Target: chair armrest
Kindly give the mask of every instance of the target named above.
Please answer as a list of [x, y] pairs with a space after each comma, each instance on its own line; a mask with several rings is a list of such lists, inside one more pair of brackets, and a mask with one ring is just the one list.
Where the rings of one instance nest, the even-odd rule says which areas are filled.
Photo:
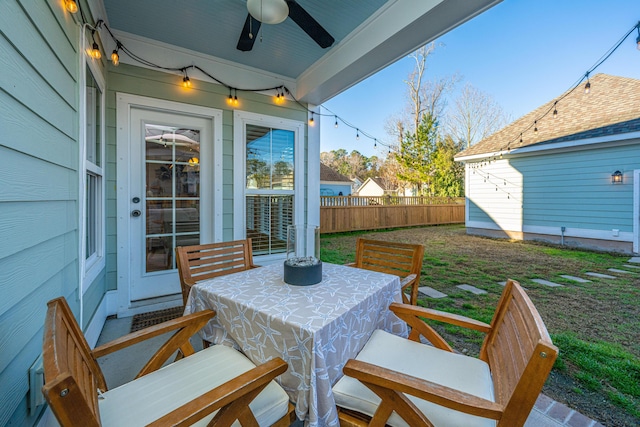
[[[239, 419], [243, 425], [258, 425], [249, 408], [249, 403], [275, 378], [286, 371], [289, 366], [279, 356], [213, 389], [172, 411], [148, 425], [153, 427], [176, 426], [189, 426], [217, 410], [221, 409], [208, 425], [231, 425], [234, 420]], [[244, 421], [253, 419], [253, 423]]]
[[357, 379], [370, 388], [369, 384], [385, 389], [414, 396], [454, 410], [474, 415], [497, 420], [501, 418], [504, 407], [498, 403], [494, 402], [448, 387], [409, 375], [354, 359], [349, 359], [343, 370], [344, 374]]
[[483, 322], [463, 316], [422, 307], [396, 303], [392, 303], [389, 309], [395, 312], [394, 313], [400, 317], [400, 314], [426, 318], [476, 330], [486, 333], [490, 332], [491, 326]]
[[213, 318], [216, 313], [211, 310], [203, 310], [131, 333], [95, 348], [92, 350], [92, 354], [96, 359], [130, 346], [172, 331], [176, 331], [158, 350], [149, 360], [136, 377], [137, 378], [160, 368], [169, 357], [179, 349], [185, 357], [194, 353], [195, 351], [189, 340], [192, 336], [205, 326], [207, 322]]
[[452, 352], [453, 349], [440, 334], [439, 334], [428, 324], [422, 319], [424, 318], [443, 322], [487, 333], [491, 330], [491, 326], [482, 322], [462, 316], [407, 304], [392, 303], [389, 308], [400, 318], [411, 326], [411, 332], [408, 339], [419, 341], [419, 336], [422, 335], [436, 347], [440, 349]]
[[416, 274], [411, 274], [401, 279], [400, 284], [402, 289], [410, 285], [416, 280], [417, 276]]

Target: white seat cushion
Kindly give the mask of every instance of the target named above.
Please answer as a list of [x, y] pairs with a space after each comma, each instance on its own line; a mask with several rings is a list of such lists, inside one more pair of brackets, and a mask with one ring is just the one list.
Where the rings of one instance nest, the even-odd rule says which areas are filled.
[[[356, 359], [410, 375], [472, 394], [494, 402], [494, 393], [489, 366], [481, 360], [437, 349], [433, 347], [396, 336], [381, 330], [376, 330]], [[380, 403], [380, 398], [358, 380], [344, 375], [332, 389], [337, 406], [372, 416]], [[414, 397], [408, 396], [436, 427], [495, 427], [495, 421], [458, 412]], [[386, 423], [395, 427], [408, 427], [407, 423], [394, 412]]]
[[[143, 426], [231, 379], [255, 367], [253, 363], [238, 351], [222, 345], [215, 345], [203, 350], [126, 384], [108, 391], [99, 400], [100, 417], [103, 426]], [[250, 407], [260, 426], [270, 426], [287, 413], [289, 401], [287, 394], [278, 384], [273, 381], [251, 402]], [[215, 413], [193, 425], [205, 427]], [[234, 425], [240, 426], [237, 420]]]

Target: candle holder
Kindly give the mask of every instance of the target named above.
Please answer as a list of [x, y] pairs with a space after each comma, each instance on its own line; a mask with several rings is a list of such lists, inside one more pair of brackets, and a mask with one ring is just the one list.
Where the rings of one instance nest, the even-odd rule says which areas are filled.
[[[284, 262], [284, 280], [287, 284], [303, 286], [316, 284], [322, 281], [322, 263], [319, 256], [319, 227], [292, 226], [288, 226], [287, 233], [287, 258]], [[308, 245], [304, 243], [313, 238], [314, 244], [314, 251], [313, 255], [301, 255], [307, 252]]]

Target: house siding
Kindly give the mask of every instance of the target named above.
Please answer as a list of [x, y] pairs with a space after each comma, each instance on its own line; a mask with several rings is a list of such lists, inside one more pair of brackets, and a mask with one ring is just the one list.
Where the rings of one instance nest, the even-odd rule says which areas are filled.
[[[107, 243], [106, 290], [117, 290], [116, 215], [116, 118], [116, 92], [126, 93], [223, 110], [222, 141], [223, 170], [222, 177], [223, 204], [222, 209], [222, 239], [227, 240], [234, 240], [234, 215], [233, 204], [234, 198], [233, 177], [233, 110], [227, 105], [228, 89], [219, 85], [196, 80], [192, 77], [192, 88], [184, 89], [181, 84], [181, 76], [169, 74], [121, 63], [118, 67], [109, 66], [107, 82], [107, 139], [106, 146], [108, 168], [107, 173]], [[244, 111], [305, 122], [308, 113], [292, 102], [278, 106], [273, 103], [272, 96], [255, 93], [237, 91], [240, 103], [237, 109]]]
[[[469, 207], [467, 225], [475, 234], [483, 230], [500, 230], [513, 237], [536, 238], [541, 238], [545, 235], [562, 236], [561, 227], [565, 227], [566, 236], [584, 240], [573, 240], [577, 245], [596, 248], [613, 248], [627, 251], [633, 239], [634, 227], [633, 204], [634, 170], [640, 168], [640, 140], [633, 140], [623, 145], [611, 143], [594, 147], [578, 146], [569, 151], [541, 152], [493, 161], [467, 164], [467, 194]], [[623, 184], [611, 184], [611, 174], [618, 169], [623, 173]], [[623, 246], [611, 246], [603, 241], [610, 241]]]
[[78, 51], [79, 29], [70, 15], [64, 12], [57, 1], [4, 0], [0, 4], [0, 131], [0, 294], [0, 385], [0, 425], [33, 425], [38, 414], [30, 415], [28, 409], [28, 370], [41, 353], [42, 333], [47, 301], [61, 295], [66, 296], [75, 314], [79, 312], [78, 289], [78, 211]]

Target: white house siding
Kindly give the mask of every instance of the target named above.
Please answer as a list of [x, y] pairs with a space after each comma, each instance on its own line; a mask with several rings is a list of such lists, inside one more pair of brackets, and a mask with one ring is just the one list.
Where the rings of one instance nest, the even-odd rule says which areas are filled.
[[522, 192], [522, 174], [506, 159], [487, 162], [467, 163], [466, 170], [467, 215], [466, 222], [468, 228], [485, 228], [507, 232], [521, 232], [523, 223], [522, 208], [523, 199]]
[[[502, 230], [516, 236], [520, 232], [524, 233], [524, 238], [540, 238], [579, 246], [630, 251], [634, 235], [633, 199], [634, 169], [640, 168], [640, 141], [634, 139], [633, 144], [619, 145], [612, 143], [589, 147], [575, 147], [570, 151], [540, 151], [496, 161], [473, 170], [474, 163], [467, 163], [467, 183], [468, 206], [467, 227], [482, 234], [482, 230]], [[611, 174], [618, 169], [624, 174], [622, 184], [611, 184]], [[488, 182], [484, 183], [483, 175], [489, 174]], [[506, 193], [512, 198], [505, 200]], [[505, 187], [503, 177], [507, 183]]]
[[41, 352], [42, 333], [47, 301], [61, 295], [66, 297], [75, 313], [79, 312], [78, 291], [78, 211], [78, 29], [71, 16], [63, 11], [59, 1], [3, 0], [0, 4], [0, 293], [0, 400], [0, 425], [32, 425], [37, 415], [30, 415], [27, 407], [29, 386], [27, 372]]

